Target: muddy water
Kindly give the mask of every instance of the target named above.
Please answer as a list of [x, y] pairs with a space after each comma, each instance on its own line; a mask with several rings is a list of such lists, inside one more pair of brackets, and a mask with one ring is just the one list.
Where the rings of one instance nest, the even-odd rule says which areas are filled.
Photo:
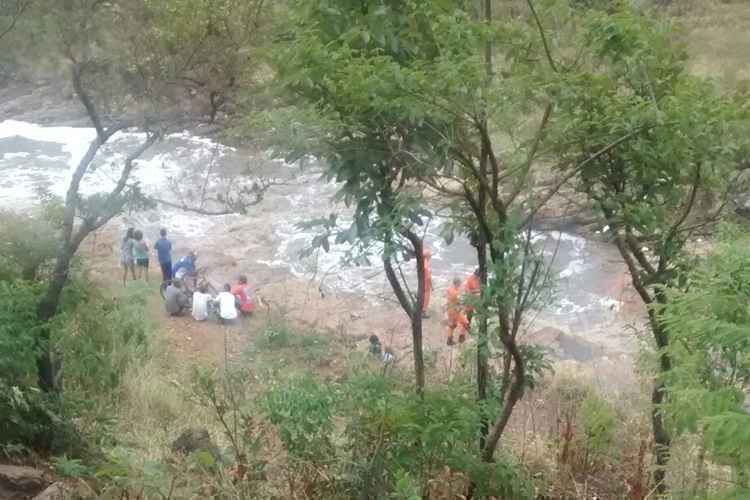
[[[351, 328], [358, 320], [360, 333], [402, 330], [405, 322], [395, 307], [378, 261], [378, 247], [372, 248], [371, 265], [354, 266], [347, 262], [352, 250], [344, 245], [301, 259], [298, 252], [307, 247], [315, 234], [298, 228], [298, 223], [337, 212], [343, 224], [347, 222], [347, 209], [329, 201], [337, 186], [321, 180], [319, 167], [309, 165], [304, 169], [228, 147], [185, 132], [170, 135], [148, 151], [136, 164], [134, 178], [145, 192], [174, 201], [195, 202], [202, 189], [216, 195], [257, 174], [280, 182], [266, 194], [264, 201], [246, 215], [203, 216], [163, 207], [128, 214], [111, 223], [109, 230], [117, 233], [131, 224], [141, 228], [153, 242], [160, 227], [168, 228], [179, 254], [193, 248], [199, 252], [201, 265], [207, 265], [215, 285], [230, 280], [240, 272], [246, 273], [281, 303], [316, 324]], [[613, 246], [565, 232], [545, 232], [536, 234], [537, 245], [543, 245], [558, 275], [555, 301], [535, 314], [527, 329], [532, 340], [555, 344], [559, 357], [583, 361], [631, 352], [633, 347], [623, 329], [641, 315], [625, 285], [624, 269]], [[8, 120], [0, 123], [0, 209], [25, 210], [38, 202], [40, 192], [63, 196], [73, 170], [94, 136], [93, 129], [43, 126]], [[475, 256], [468, 242], [460, 238], [448, 246], [439, 236], [439, 221], [430, 221], [425, 230], [425, 242], [433, 250], [434, 293], [433, 318], [428, 324], [435, 346], [441, 345], [443, 294], [453, 276], [464, 278], [476, 267]], [[82, 191], [89, 194], [111, 188], [123, 159], [144, 137], [138, 133], [118, 133], [102, 151], [91, 174], [84, 177]], [[253, 175], [236, 176], [247, 169]], [[112, 248], [112, 259], [117, 259], [117, 250]]]

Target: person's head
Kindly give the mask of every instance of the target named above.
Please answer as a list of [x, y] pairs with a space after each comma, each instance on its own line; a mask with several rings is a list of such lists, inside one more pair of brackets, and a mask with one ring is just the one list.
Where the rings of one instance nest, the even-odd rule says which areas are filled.
[[369, 338], [369, 342], [374, 345], [380, 343], [378, 336], [373, 334]]
[[480, 269], [478, 266], [477, 269], [476, 267], [473, 273], [475, 275], [473, 276], [480, 277]]
[[182, 287], [182, 283], [181, 280], [177, 279], [173, 279], [175, 280], [172, 280], [172, 285], [177, 288], [181, 288]]
[[194, 252], [196, 251], [190, 251], [188, 255], [188, 258], [192, 260], [194, 263], [197, 259], [197, 254]]
[[244, 275], [240, 275], [238, 278], [238, 283], [241, 284], [247, 284], [247, 277]]
[[224, 284], [223, 289], [223, 291], [228, 292], [232, 291], [231, 290], [231, 285], [227, 283], [228, 284]]
[[461, 283], [461, 282], [460, 278], [456, 277], [454, 277], [452, 282], [455, 287], [460, 287]]
[[133, 238], [134, 236], [135, 229], [132, 227], [131, 227], [127, 229], [127, 230], [124, 237], [125, 240]]
[[167, 230], [165, 228], [161, 228], [159, 233], [161, 237], [165, 238], [167, 234]]
[[133, 236], [136, 241], [141, 241], [143, 238], [143, 234], [141, 230], [136, 230], [135, 232], [134, 230]]
[[423, 256], [425, 259], [429, 259], [432, 257], [432, 253], [430, 249], [428, 248], [424, 248], [423, 252]]
[[208, 286], [204, 283], [200, 285], [198, 289], [200, 293], [206, 294], [208, 291]]

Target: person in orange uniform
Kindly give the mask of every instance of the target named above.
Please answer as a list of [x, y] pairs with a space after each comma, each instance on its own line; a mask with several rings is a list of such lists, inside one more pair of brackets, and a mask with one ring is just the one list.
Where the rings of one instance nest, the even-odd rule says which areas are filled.
[[424, 264], [424, 301], [422, 311], [423, 318], [428, 318], [428, 310], [430, 302], [432, 287], [432, 278], [431, 261], [432, 251], [426, 248], [423, 250]]
[[[465, 296], [471, 296], [473, 301], [475, 301], [480, 297], [481, 293], [480, 271], [478, 267], [477, 267], [472, 274], [467, 277], [463, 285]], [[465, 308], [465, 312], [467, 320], [467, 323], [470, 327], [475, 308], [468, 303]]]
[[468, 329], [468, 324], [461, 307], [461, 280], [458, 278], [454, 278], [452, 286], [448, 288], [447, 297], [448, 333], [447, 345], [454, 345], [453, 336], [457, 327], [459, 330], [459, 342], [464, 342], [466, 337], [466, 333]]

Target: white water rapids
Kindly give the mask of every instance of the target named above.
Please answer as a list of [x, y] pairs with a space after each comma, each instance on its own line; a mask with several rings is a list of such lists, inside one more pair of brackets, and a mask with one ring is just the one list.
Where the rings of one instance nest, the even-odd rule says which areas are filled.
[[[186, 132], [170, 134], [137, 160], [133, 176], [145, 192], [165, 197], [171, 181], [191, 171], [202, 171], [209, 162], [216, 162], [218, 173], [225, 167], [262, 162], [266, 170], [294, 180], [287, 185], [272, 189], [256, 212], [246, 216], [235, 215], [215, 217], [196, 215], [162, 207], [144, 214], [132, 214], [126, 221], [148, 229], [152, 241], [158, 228], [163, 226], [186, 247], [198, 248], [211, 243], [215, 232], [229, 232], [248, 217], [264, 229], [264, 239], [235, 238], [232, 247], [222, 249], [230, 255], [245, 256], [258, 265], [323, 281], [324, 285], [339, 293], [359, 294], [377, 301], [372, 292], [387, 289], [376, 255], [371, 266], [355, 267], [341, 265], [348, 248], [334, 245], [329, 253], [319, 253], [314, 258], [298, 259], [299, 251], [308, 246], [315, 232], [299, 230], [297, 224], [342, 209], [329, 201], [337, 186], [322, 181], [315, 171], [296, 172], [298, 167], [263, 158], [249, 158], [241, 151]], [[25, 210], [38, 202], [40, 191], [63, 197], [73, 170], [86, 151], [95, 134], [91, 128], [49, 127], [7, 119], [0, 123], [0, 209]], [[537, 239], [549, 249], [558, 248], [553, 268], [559, 273], [557, 301], [539, 314], [574, 333], [604, 329], [615, 322], [621, 305], [615, 281], [623, 271], [617, 255], [611, 246], [566, 233], [539, 233]], [[425, 240], [434, 253], [433, 265], [436, 294], [440, 294], [454, 276], [465, 277], [475, 267], [475, 256], [467, 241], [459, 239], [449, 246], [438, 236], [439, 227], [434, 223], [427, 228]], [[116, 134], [100, 152], [93, 167], [83, 180], [81, 192], [88, 194], [111, 189], [126, 154], [143, 140], [143, 134], [126, 131]]]

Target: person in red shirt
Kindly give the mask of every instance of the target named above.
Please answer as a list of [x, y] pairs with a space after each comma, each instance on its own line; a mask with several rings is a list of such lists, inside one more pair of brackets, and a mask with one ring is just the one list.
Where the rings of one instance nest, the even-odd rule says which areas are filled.
[[238, 283], [231, 288], [231, 293], [235, 296], [240, 311], [244, 314], [251, 314], [255, 309], [256, 305], [253, 288], [247, 284], [247, 276], [241, 275], [238, 279]]
[[453, 337], [457, 327], [459, 330], [459, 342], [464, 342], [468, 328], [468, 324], [461, 306], [461, 280], [458, 278], [454, 278], [452, 286], [448, 288], [447, 297], [448, 334], [447, 344], [450, 346], [454, 344]]
[[476, 268], [473, 273], [466, 278], [463, 287], [465, 296], [470, 296], [469, 300], [464, 299], [467, 304], [465, 308], [465, 312], [467, 320], [467, 323], [470, 327], [475, 309], [470, 303], [472, 300], [476, 303], [481, 294], [480, 269]]
[[431, 261], [432, 251], [426, 248], [423, 250], [424, 264], [424, 301], [422, 310], [423, 318], [428, 318], [428, 310], [430, 302], [432, 287], [432, 278]]

